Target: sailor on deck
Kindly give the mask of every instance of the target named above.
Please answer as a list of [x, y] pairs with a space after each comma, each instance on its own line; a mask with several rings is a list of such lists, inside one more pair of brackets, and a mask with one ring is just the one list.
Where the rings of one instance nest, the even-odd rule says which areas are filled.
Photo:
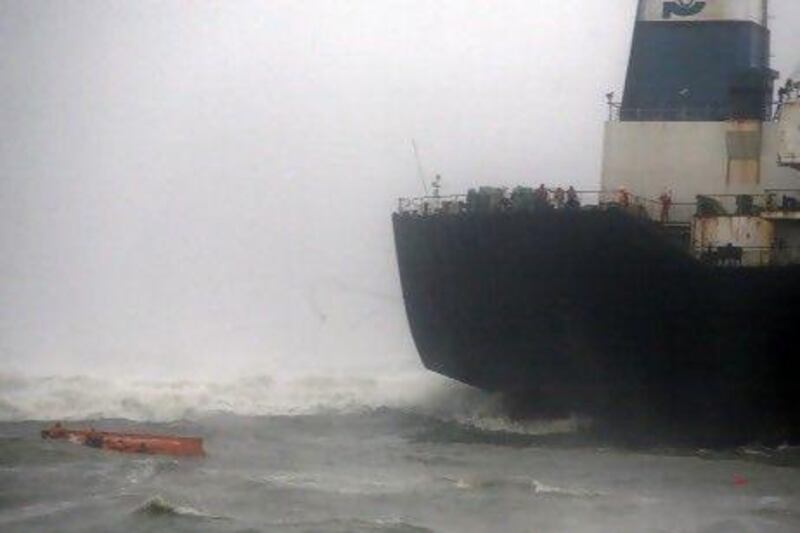
[[553, 196], [554, 204], [556, 209], [562, 209], [565, 204], [565, 192], [562, 187], [558, 187], [554, 192]]
[[566, 207], [572, 209], [576, 209], [580, 207], [580, 202], [578, 194], [574, 187], [570, 186], [566, 193], [567, 199], [566, 203]]
[[623, 209], [627, 209], [630, 205], [630, 194], [625, 187], [620, 187], [618, 191], [618, 203]]
[[672, 203], [672, 192], [669, 190], [664, 190], [660, 196], [659, 195], [659, 200], [661, 204], [660, 219], [661, 223], [665, 224], [669, 222], [669, 213]]
[[541, 184], [538, 189], [534, 193], [534, 201], [537, 208], [544, 208], [549, 207], [549, 194], [547, 189], [544, 184]]

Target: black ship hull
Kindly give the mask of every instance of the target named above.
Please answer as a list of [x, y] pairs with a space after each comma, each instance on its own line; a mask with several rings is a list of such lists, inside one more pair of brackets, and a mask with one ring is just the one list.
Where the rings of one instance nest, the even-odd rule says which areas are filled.
[[795, 390], [800, 374], [800, 362], [795, 349], [797, 327], [800, 323], [800, 266], [763, 268], [711, 267], [700, 262], [668, 238], [658, 224], [615, 210], [549, 210], [541, 212], [511, 212], [417, 215], [397, 213], [392, 219], [402, 288], [412, 334], [423, 363], [428, 369], [484, 390], [505, 393], [521, 414], [580, 413], [624, 424], [657, 423], [660, 427], [724, 429], [753, 435], [762, 430], [780, 430], [786, 438], [796, 438], [800, 419]]

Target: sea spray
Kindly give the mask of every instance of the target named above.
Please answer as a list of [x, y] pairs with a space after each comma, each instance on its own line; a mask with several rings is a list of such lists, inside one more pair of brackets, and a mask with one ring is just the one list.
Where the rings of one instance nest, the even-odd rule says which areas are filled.
[[101, 379], [89, 376], [43, 377], [1, 376], [0, 381], [0, 420], [69, 420], [111, 418], [123, 418], [132, 420], [165, 421], [194, 418], [203, 414], [215, 412], [229, 412], [241, 415], [298, 415], [325, 412], [346, 412], [383, 407], [406, 407], [414, 404], [431, 381], [429, 376], [417, 374], [404, 377], [343, 377], [321, 376], [279, 377], [261, 375], [220, 382], [195, 380], [153, 381], [114, 379]]
[[79, 421], [117, 418], [133, 421], [166, 422], [181, 420], [198, 420], [212, 413], [227, 413], [245, 416], [292, 416], [361, 413], [384, 409], [439, 421], [433, 425], [448, 434], [453, 431], [469, 433], [463, 437], [483, 439], [483, 434], [537, 435], [574, 432], [582, 426], [579, 419], [519, 421], [506, 417], [500, 397], [430, 374], [420, 372], [402, 375], [380, 376], [324, 376], [320, 375], [288, 376], [256, 375], [230, 380], [171, 380], [154, 381], [98, 378], [90, 376], [71, 376], [29, 377], [18, 375], [0, 374], [0, 421], [47, 420]]

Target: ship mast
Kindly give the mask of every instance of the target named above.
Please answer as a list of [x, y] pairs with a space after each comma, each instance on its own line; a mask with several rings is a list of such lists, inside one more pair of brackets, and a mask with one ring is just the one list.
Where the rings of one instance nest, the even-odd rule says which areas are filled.
[[427, 181], [425, 177], [419, 154], [417, 145], [415, 139], [411, 139], [412, 150], [414, 155], [417, 168], [417, 173], [422, 185], [426, 197], [428, 193]]

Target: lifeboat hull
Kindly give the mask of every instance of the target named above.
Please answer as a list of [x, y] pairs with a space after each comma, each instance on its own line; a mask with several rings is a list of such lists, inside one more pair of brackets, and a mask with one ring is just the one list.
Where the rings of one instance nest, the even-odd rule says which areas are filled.
[[90, 447], [124, 453], [151, 454], [177, 456], [205, 456], [202, 438], [148, 434], [98, 431], [91, 429], [69, 429], [56, 425], [42, 431], [40, 436], [44, 439], [65, 440]]

